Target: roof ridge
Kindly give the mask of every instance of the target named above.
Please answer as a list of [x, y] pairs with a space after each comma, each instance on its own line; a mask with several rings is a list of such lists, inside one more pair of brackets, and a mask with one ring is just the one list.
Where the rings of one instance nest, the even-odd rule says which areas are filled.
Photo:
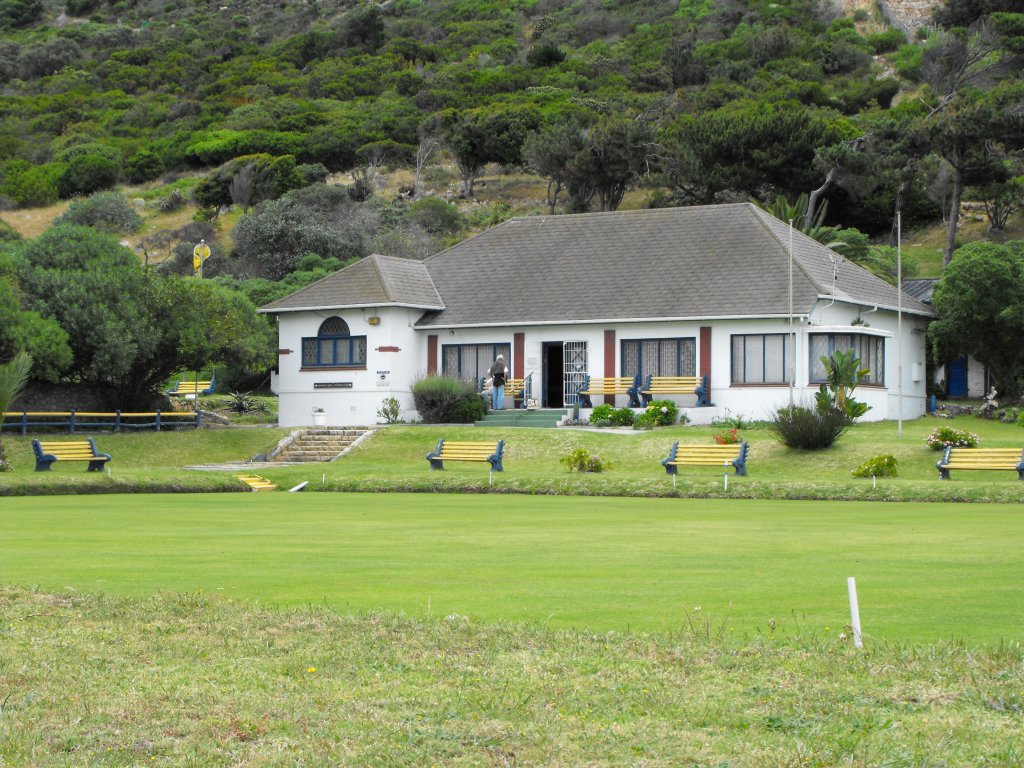
[[384, 292], [385, 298], [389, 301], [393, 300], [393, 296], [390, 283], [386, 278], [385, 272], [381, 269], [380, 260], [381, 254], [371, 254], [364, 258], [369, 261], [379, 283]]
[[[755, 218], [771, 238], [777, 242], [783, 250], [789, 254], [789, 260], [800, 272], [815, 289], [821, 293], [824, 289], [807, 270], [796, 256], [795, 249], [788, 243], [783, 243], [769, 223], [767, 216], [785, 224], [787, 223], [751, 202], [744, 203], [754, 213]], [[808, 237], [794, 228], [792, 222], [788, 222], [790, 228], [790, 232], [794, 234], [798, 233]], [[810, 238], [808, 238], [818, 245], [825, 246]]]

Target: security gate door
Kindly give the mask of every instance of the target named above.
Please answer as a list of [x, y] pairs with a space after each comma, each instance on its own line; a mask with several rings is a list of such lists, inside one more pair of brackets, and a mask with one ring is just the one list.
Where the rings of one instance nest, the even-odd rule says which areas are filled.
[[587, 346], [585, 341], [565, 341], [563, 345], [563, 353], [564, 371], [563, 382], [564, 404], [568, 406], [575, 405], [578, 397], [578, 391], [583, 386], [585, 376], [587, 372]]

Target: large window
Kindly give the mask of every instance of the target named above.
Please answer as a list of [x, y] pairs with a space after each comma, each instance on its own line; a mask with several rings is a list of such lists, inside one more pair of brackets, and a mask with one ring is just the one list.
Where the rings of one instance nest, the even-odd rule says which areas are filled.
[[788, 334], [745, 334], [732, 336], [732, 371], [731, 380], [733, 385], [752, 384], [788, 384], [792, 359], [792, 342]]
[[511, 368], [511, 345], [507, 343], [489, 343], [481, 344], [442, 345], [442, 374], [446, 376], [476, 382], [484, 376], [498, 355], [503, 355], [507, 365]]
[[661, 376], [696, 376], [696, 343], [694, 337], [679, 338], [632, 340], [623, 340], [621, 344], [622, 376], [634, 376], [640, 372], [642, 382], [648, 375]]
[[338, 317], [330, 317], [321, 324], [316, 337], [303, 337], [302, 342], [302, 368], [366, 368], [367, 341], [365, 336], [352, 336], [346, 322]]
[[869, 370], [868, 376], [861, 383], [880, 385], [884, 385], [884, 337], [861, 334], [831, 334], [811, 334], [810, 339], [810, 382], [816, 384], [825, 382], [826, 373], [821, 358], [830, 356], [836, 350], [848, 351], [853, 350], [860, 363], [860, 368]]

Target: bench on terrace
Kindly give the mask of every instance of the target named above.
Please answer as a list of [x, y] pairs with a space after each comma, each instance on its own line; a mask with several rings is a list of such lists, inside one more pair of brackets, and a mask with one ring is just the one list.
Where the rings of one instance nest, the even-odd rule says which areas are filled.
[[57, 461], [89, 461], [87, 471], [101, 471], [107, 461], [111, 460], [111, 455], [98, 452], [92, 438], [81, 441], [41, 441], [37, 439], [31, 440], [36, 459], [36, 471], [49, 471], [53, 463]]
[[215, 380], [182, 381], [175, 382], [174, 387], [166, 392], [169, 396], [179, 397], [212, 394], [215, 389]]
[[629, 407], [641, 407], [639, 393], [639, 374], [631, 377], [627, 376], [621, 377], [593, 377], [586, 373], [583, 384], [577, 393], [582, 407], [593, 408], [591, 397], [601, 395], [629, 395]]
[[677, 440], [672, 446], [668, 456], [661, 461], [668, 475], [677, 475], [679, 466], [710, 466], [721, 467], [732, 466], [737, 476], [747, 476], [746, 463], [750, 445], [745, 441], [738, 443], [721, 445], [685, 444], [681, 445]]
[[707, 375], [699, 376], [658, 376], [648, 375], [645, 386], [639, 389], [645, 406], [653, 400], [663, 395], [671, 395], [694, 394], [697, 398], [696, 407], [704, 407], [709, 405], [708, 392], [708, 379]]
[[942, 457], [936, 466], [940, 474], [940, 479], [950, 479], [949, 473], [951, 469], [960, 470], [1015, 470], [1018, 474], [1018, 480], [1024, 480], [1024, 449], [1018, 448], [973, 448], [948, 446], [944, 451]]
[[444, 470], [443, 461], [457, 461], [486, 462], [490, 464], [491, 471], [503, 471], [503, 460], [504, 440], [494, 442], [448, 441], [441, 439], [434, 450], [427, 454], [426, 458], [430, 463], [430, 470]]

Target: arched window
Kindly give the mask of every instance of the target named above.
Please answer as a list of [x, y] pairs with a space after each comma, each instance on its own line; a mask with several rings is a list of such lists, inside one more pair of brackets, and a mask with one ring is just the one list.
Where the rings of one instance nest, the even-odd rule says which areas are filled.
[[367, 341], [365, 336], [352, 336], [348, 324], [340, 317], [334, 316], [326, 319], [321, 325], [316, 337], [303, 337], [302, 342], [302, 368], [308, 368], [364, 368], [366, 364]]

